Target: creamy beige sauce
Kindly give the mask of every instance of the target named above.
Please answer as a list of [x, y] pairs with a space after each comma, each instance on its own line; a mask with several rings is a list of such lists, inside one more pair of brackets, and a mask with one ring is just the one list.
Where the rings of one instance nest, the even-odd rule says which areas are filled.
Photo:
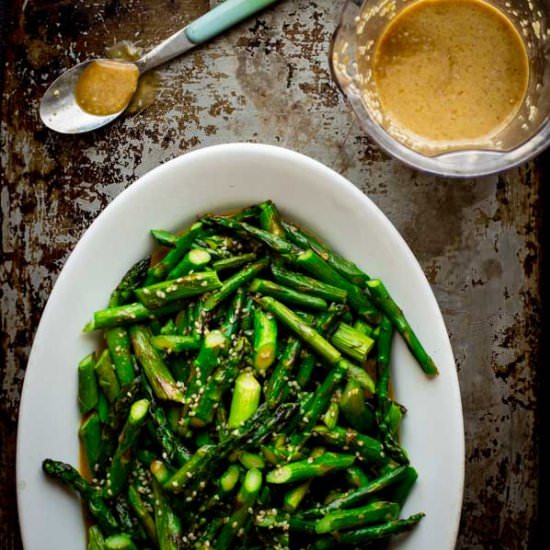
[[109, 60], [97, 60], [89, 64], [82, 73], [77, 82], [75, 92], [76, 101], [83, 110], [91, 114], [102, 116], [118, 113], [127, 106], [137, 89], [139, 76], [138, 68], [132, 63]]
[[[134, 114], [141, 112], [150, 106], [155, 102], [160, 89], [161, 84], [158, 74], [152, 70], [140, 76], [138, 81], [137, 88], [126, 110], [127, 113]], [[110, 59], [134, 62], [141, 57], [143, 53], [142, 49], [128, 41], [121, 41], [109, 47], [106, 51], [106, 57]]]
[[480, 0], [420, 0], [408, 6], [395, 16], [384, 30], [375, 46], [372, 62], [367, 59], [359, 60], [359, 71], [372, 70], [372, 81], [382, 115], [382, 124], [394, 135], [403, 136], [413, 143], [444, 144], [448, 148], [464, 143], [484, 142], [496, 134], [514, 118], [522, 104], [527, 90], [529, 71], [527, 52], [521, 36], [509, 20], [497, 9]]

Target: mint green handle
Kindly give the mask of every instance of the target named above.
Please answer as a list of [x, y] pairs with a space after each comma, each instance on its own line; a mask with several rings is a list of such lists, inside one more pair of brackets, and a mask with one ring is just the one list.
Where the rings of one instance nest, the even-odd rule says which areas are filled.
[[188, 25], [185, 29], [185, 33], [188, 39], [195, 44], [199, 44], [207, 41], [260, 10], [276, 2], [278, 0], [226, 0], [199, 18]]

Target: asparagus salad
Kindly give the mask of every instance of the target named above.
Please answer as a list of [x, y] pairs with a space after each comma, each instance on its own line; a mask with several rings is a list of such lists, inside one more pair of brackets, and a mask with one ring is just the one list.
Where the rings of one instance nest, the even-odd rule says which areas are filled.
[[323, 549], [386, 545], [390, 537], [411, 529], [424, 517], [421, 511], [407, 518], [399, 514], [418, 476], [399, 442], [399, 424], [407, 409], [392, 398], [390, 372], [392, 337], [397, 330], [427, 376], [436, 375], [438, 370], [382, 282], [373, 278], [300, 228], [282, 219], [270, 200], [228, 216], [205, 216], [181, 233], [151, 230], [159, 249], [132, 267], [113, 291], [106, 309], [97, 311], [84, 330], [103, 332], [104, 345], [78, 364], [78, 401], [82, 417], [79, 433], [83, 455], [81, 470], [49, 458], [43, 461], [43, 471], [79, 492], [89, 520], [88, 550], [288, 548]]

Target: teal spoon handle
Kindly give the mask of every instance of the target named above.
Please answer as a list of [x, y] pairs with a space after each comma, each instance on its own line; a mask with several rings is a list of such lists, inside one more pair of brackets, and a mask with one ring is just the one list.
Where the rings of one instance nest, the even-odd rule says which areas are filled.
[[182, 54], [196, 46], [207, 41], [236, 24], [277, 1], [278, 0], [226, 0], [168, 38], [139, 59], [136, 63], [141, 74], [154, 68]]
[[257, 12], [276, 2], [278, 0], [226, 0], [190, 24], [186, 28], [186, 34], [190, 41], [197, 45], [207, 41]]

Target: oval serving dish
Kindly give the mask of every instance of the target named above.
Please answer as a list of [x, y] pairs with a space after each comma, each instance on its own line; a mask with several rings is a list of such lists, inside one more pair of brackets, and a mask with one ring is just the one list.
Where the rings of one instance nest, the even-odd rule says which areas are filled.
[[454, 549], [461, 511], [464, 471], [464, 437], [461, 402], [455, 364], [444, 322], [431, 288], [412, 252], [386, 216], [348, 180], [316, 161], [289, 150], [266, 145], [230, 144], [202, 149], [183, 155], [153, 170], [122, 192], [97, 218], [78, 243], [59, 276], [43, 314], [29, 358], [21, 403], [17, 449], [17, 485], [21, 529], [25, 550], [72, 550], [85, 548], [85, 530], [78, 498], [46, 478], [40, 467], [43, 459], [51, 456], [78, 466], [79, 462], [77, 387], [76, 365], [83, 356], [97, 348], [97, 338], [80, 332], [92, 313], [106, 304], [110, 292], [133, 263], [148, 254], [154, 244], [148, 230], [160, 227], [173, 231], [191, 223], [198, 215], [209, 212], [222, 213], [271, 198], [280, 208], [283, 215], [306, 227], [373, 276], [382, 278], [440, 369], [440, 376], [429, 380], [418, 367], [400, 337], [394, 339], [392, 364], [396, 398], [409, 409], [402, 426], [401, 441], [420, 477], [403, 511], [403, 516], [423, 510], [427, 516], [411, 534], [394, 540], [393, 547], [401, 550]]

